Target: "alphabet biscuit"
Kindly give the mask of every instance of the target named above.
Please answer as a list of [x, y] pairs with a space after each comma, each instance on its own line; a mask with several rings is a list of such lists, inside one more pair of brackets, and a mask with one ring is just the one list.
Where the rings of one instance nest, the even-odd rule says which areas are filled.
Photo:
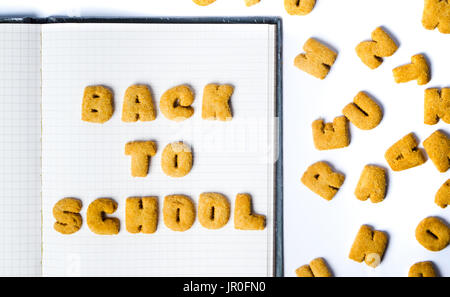
[[230, 215], [230, 204], [225, 196], [221, 194], [217, 193], [202, 193], [199, 198], [198, 212], [198, 216], [200, 224], [204, 227], [208, 229], [217, 229], [221, 228], [226, 225], [229, 219]]
[[337, 57], [337, 53], [327, 47], [318, 41], [310, 37], [306, 42], [303, 47], [304, 53], [299, 54], [294, 61], [294, 65], [298, 68], [320, 79], [324, 79], [328, 74]]
[[450, 206], [450, 179], [448, 179], [440, 188], [436, 194], [435, 197], [435, 203], [442, 208], [446, 208], [449, 204]]
[[396, 83], [403, 83], [411, 81], [416, 80], [418, 85], [424, 85], [428, 83], [431, 79], [429, 66], [424, 56], [420, 54], [411, 57], [411, 64], [404, 65], [393, 69], [393, 73], [394, 77]]
[[376, 166], [370, 165], [366, 165], [362, 173], [357, 186], [355, 190], [355, 195], [359, 200], [364, 201], [370, 198], [372, 203], [378, 203], [384, 200], [386, 193], [386, 172], [383, 168]]
[[193, 160], [191, 148], [187, 145], [182, 142], [174, 142], [167, 145], [164, 149], [162, 155], [161, 165], [162, 169], [166, 175], [173, 177], [182, 177], [188, 174], [192, 168], [192, 164]]
[[119, 233], [120, 225], [119, 219], [106, 217], [106, 214], [113, 214], [117, 209], [117, 203], [111, 199], [107, 198], [100, 198], [95, 200], [88, 206], [87, 213], [87, 224], [90, 230], [94, 233], [101, 235], [114, 235]]
[[442, 90], [435, 88], [425, 90], [424, 111], [424, 123], [429, 125], [433, 125], [438, 123], [441, 118], [445, 123], [450, 124], [450, 88], [442, 88]]
[[150, 91], [148, 87], [144, 85], [133, 85], [128, 87], [125, 93], [123, 105], [122, 116], [122, 121], [126, 122], [147, 121], [153, 121], [156, 117], [156, 113], [152, 97]]
[[312, 260], [309, 264], [310, 265], [304, 265], [300, 267], [296, 270], [296, 273], [297, 277], [332, 277], [332, 275], [328, 267], [323, 258], [317, 258]]
[[433, 30], [437, 27], [440, 32], [446, 34], [450, 34], [450, 3], [446, 0], [425, 0], [422, 21], [423, 27], [429, 30]]
[[244, 230], [264, 230], [266, 223], [266, 219], [264, 215], [257, 215], [252, 212], [252, 207], [251, 196], [247, 194], [237, 194], [235, 202], [234, 223], [235, 229]]
[[437, 276], [432, 262], [428, 261], [423, 261], [425, 262], [418, 262], [411, 266], [408, 275], [408, 277], [435, 277]]
[[194, 114], [194, 109], [190, 106], [194, 101], [194, 95], [192, 91], [189, 87], [185, 85], [180, 85], [182, 86], [177, 86], [166, 91], [162, 96], [160, 100], [160, 108], [165, 117], [171, 120], [178, 121], [176, 122], [183, 121], [189, 118]]
[[194, 0], [192, 1], [198, 5], [202, 6], [206, 6], [211, 4], [215, 2], [217, 0]]
[[344, 174], [333, 172], [332, 168], [325, 162], [317, 162], [308, 167], [301, 179], [302, 183], [312, 191], [320, 196], [325, 199], [329, 201], [334, 197], [344, 182], [345, 178]]
[[357, 262], [365, 261], [366, 264], [374, 268], [380, 264], [387, 245], [388, 240], [387, 236], [385, 232], [373, 230], [370, 226], [362, 225], [359, 230], [351, 249], [349, 256], [349, 258]]
[[232, 115], [231, 110], [229, 104], [230, 98], [233, 93], [234, 89], [232, 85], [227, 85], [207, 84], [204, 89], [202, 107], [202, 118], [206, 120], [212, 120], [229, 121], [232, 119]]
[[158, 204], [157, 197], [129, 197], [126, 201], [126, 228], [128, 232], [133, 233], [139, 233], [150, 234], [155, 232], [157, 228], [158, 218]]
[[426, 139], [423, 144], [425, 149], [429, 157], [433, 162], [437, 169], [441, 172], [446, 172], [450, 167], [450, 138], [443, 133], [441, 131], [437, 130]]
[[163, 213], [163, 217], [165, 225], [169, 228], [174, 231], [178, 231], [183, 232], [191, 228], [194, 222], [195, 218], [195, 208], [193, 203], [191, 199], [184, 195], [169, 195], [164, 198]]
[[422, 220], [417, 227], [415, 231], [415, 235], [418, 242], [424, 247], [428, 250], [433, 251], [439, 251], [445, 248], [449, 244], [450, 240], [450, 228], [441, 220], [435, 217], [429, 217]]
[[373, 129], [378, 126], [381, 121], [383, 116], [382, 111], [379, 105], [369, 97], [367, 93], [363, 92], [359, 92], [354, 99], [353, 103], [349, 103], [342, 111], [346, 118], [353, 124], [360, 129], [365, 130], [369, 130]]
[[62, 234], [72, 234], [76, 232], [81, 228], [82, 224], [82, 218], [80, 212], [82, 207], [82, 203], [80, 200], [73, 198], [65, 198], [60, 200], [54, 205], [53, 210], [53, 215], [56, 220], [54, 224], [54, 229], [58, 232]]
[[284, 5], [287, 12], [291, 15], [306, 15], [310, 13], [313, 9], [315, 5], [316, 1], [317, 0], [284, 0]]
[[131, 175], [134, 177], [143, 177], [147, 176], [148, 172], [149, 164], [149, 158], [156, 154], [156, 146], [155, 142], [151, 141], [138, 141], [134, 142], [130, 142], [125, 145], [125, 155], [131, 155]]
[[261, 1], [259, 0], [244, 0], [246, 5], [247, 6], [249, 7], [259, 3]]
[[415, 167], [420, 165], [426, 162], [425, 157], [422, 152], [418, 147], [418, 143], [412, 132], [402, 138], [387, 150], [385, 154], [385, 158], [392, 170], [396, 171], [400, 171]]
[[103, 86], [89, 86], [85, 88], [82, 103], [82, 120], [87, 122], [98, 123], [103, 123], [107, 121], [112, 117], [114, 109], [113, 106], [113, 96], [112, 91], [107, 88]]
[[324, 121], [320, 119], [313, 122], [312, 127], [313, 134], [313, 138], [315, 146], [318, 150], [326, 150], [342, 148], [348, 146], [350, 142], [348, 127], [348, 122], [345, 116], [342, 116], [334, 118], [333, 123], [324, 123]]
[[393, 55], [397, 51], [398, 47], [393, 39], [380, 27], [377, 27], [372, 33], [372, 41], [366, 41], [359, 43], [356, 49], [357, 54], [364, 64], [365, 64], [372, 69], [379, 67], [383, 62], [383, 57], [388, 57]]

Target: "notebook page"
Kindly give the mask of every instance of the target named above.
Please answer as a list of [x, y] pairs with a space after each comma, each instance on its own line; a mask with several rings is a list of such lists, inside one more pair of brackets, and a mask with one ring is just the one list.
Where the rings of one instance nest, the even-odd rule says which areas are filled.
[[40, 160], [41, 150], [40, 139], [41, 135], [40, 100], [40, 25], [10, 24], [0, 24], [0, 164], [0, 227], [0, 276], [39, 276], [41, 272], [41, 191]]
[[[273, 236], [274, 172], [273, 168], [274, 116], [274, 27], [270, 25], [198, 24], [52, 24], [43, 26], [43, 243], [43, 275], [80, 275], [84, 276], [107, 275], [189, 276], [264, 276], [273, 274]], [[208, 230], [201, 226], [197, 218], [192, 228], [184, 232], [175, 232], [165, 226], [162, 219], [162, 207], [164, 196], [172, 194], [184, 194], [191, 197], [197, 207], [198, 197], [203, 192], [220, 192], [229, 198], [232, 212], [229, 223], [220, 230]], [[159, 222], [156, 234], [130, 234], [125, 229], [125, 200], [131, 196], [157, 196], [159, 203]], [[83, 91], [87, 85], [104, 84], [114, 91], [115, 111], [112, 118], [104, 124], [94, 124], [81, 121], [81, 106]], [[124, 92], [128, 86], [136, 83], [150, 85], [158, 117], [152, 122], [123, 123], [121, 119]], [[233, 118], [231, 122], [207, 121], [201, 119], [201, 105], [204, 86], [209, 83], [230, 83], [236, 88], [231, 100]], [[93, 235], [86, 223], [86, 213], [89, 203], [100, 197], [113, 198], [119, 205], [113, 216], [121, 220], [120, 234], [113, 236]], [[181, 84], [187, 84], [195, 91], [194, 116], [179, 123], [166, 119], [159, 109], [159, 99], [167, 89]], [[161, 168], [161, 152], [168, 143], [183, 140], [193, 148], [194, 164], [190, 173], [182, 178], [172, 178], [165, 175]], [[53, 229], [52, 209], [55, 203], [65, 197], [73, 197], [82, 200], [83, 227], [76, 234], [62, 236]], [[240, 231], [234, 229], [233, 218], [234, 203], [237, 192], [252, 194], [254, 211], [267, 216], [267, 228], [262, 231]], [[151, 158], [148, 177], [132, 178], [130, 172], [130, 157], [124, 155], [125, 143], [136, 140], [152, 140], [157, 142], [157, 154]]]

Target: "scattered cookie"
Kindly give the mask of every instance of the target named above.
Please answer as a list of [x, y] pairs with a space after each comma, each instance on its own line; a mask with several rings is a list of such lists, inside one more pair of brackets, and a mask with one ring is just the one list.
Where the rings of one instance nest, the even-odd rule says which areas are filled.
[[334, 118], [333, 123], [326, 123], [321, 119], [316, 120], [312, 124], [313, 138], [315, 147], [319, 150], [325, 150], [336, 149], [346, 147], [349, 145], [350, 141], [347, 118], [343, 116]]
[[259, 0], [244, 0], [247, 7], [249, 7], [259, 3], [261, 1]]
[[82, 120], [87, 122], [98, 123], [103, 123], [107, 121], [112, 117], [114, 109], [113, 104], [113, 94], [111, 90], [106, 87], [102, 86], [89, 86], [85, 88], [82, 103]]
[[435, 277], [437, 276], [432, 262], [428, 261], [423, 261], [425, 262], [418, 262], [411, 266], [408, 275], [408, 277]]
[[380, 27], [377, 27], [372, 33], [372, 41], [366, 41], [359, 43], [356, 49], [357, 54], [364, 64], [365, 64], [372, 69], [375, 69], [380, 66], [383, 62], [383, 57], [388, 57], [393, 55], [397, 51], [398, 47], [393, 39]]
[[160, 108], [165, 117], [171, 120], [179, 122], [185, 120], [189, 118], [194, 114], [194, 109], [190, 106], [194, 101], [194, 95], [192, 91], [188, 86], [184, 85], [180, 85], [170, 89], [165, 92], [162, 96], [160, 100]]
[[137, 141], [135, 142], [130, 142], [125, 145], [125, 154], [131, 156], [131, 175], [134, 177], [143, 177], [147, 176], [149, 167], [149, 159], [156, 154], [156, 146], [155, 142], [151, 141]]
[[72, 234], [76, 232], [81, 228], [82, 224], [82, 218], [80, 212], [82, 207], [82, 203], [80, 200], [73, 198], [65, 198], [60, 200], [54, 205], [53, 210], [53, 215], [56, 220], [54, 224], [54, 229], [58, 232], [62, 234]]
[[284, 4], [285, 8], [289, 15], [306, 15], [310, 13], [313, 9], [315, 5], [316, 1], [317, 0], [284, 0]]
[[450, 138], [443, 133], [441, 131], [437, 130], [426, 139], [423, 144], [426, 152], [436, 167], [440, 172], [446, 172], [450, 167]]
[[190, 229], [194, 222], [195, 218], [195, 208], [193, 203], [191, 199], [184, 195], [169, 195], [165, 197], [163, 208], [163, 218], [165, 225], [169, 228], [174, 231], [178, 231], [182, 232]]
[[446, 34], [450, 34], [450, 2], [446, 0], [425, 0], [423, 15], [422, 19], [422, 23], [425, 28], [429, 30], [433, 30], [437, 27], [440, 32]]
[[157, 228], [158, 220], [158, 204], [157, 197], [129, 197], [126, 201], [126, 228], [128, 232], [133, 233], [139, 233], [150, 234], [155, 232]]
[[441, 220], [435, 217], [429, 217], [422, 220], [419, 224], [416, 229], [415, 234], [417, 240], [422, 246], [431, 251], [439, 251], [445, 248], [449, 244], [450, 240], [450, 228]]
[[204, 89], [202, 107], [202, 118], [206, 120], [212, 120], [229, 121], [232, 119], [232, 115], [231, 110], [229, 104], [230, 98], [234, 91], [234, 87], [230, 85], [207, 84]]
[[244, 230], [261, 230], [265, 229], [266, 219], [264, 215], [257, 215], [252, 212], [252, 205], [251, 196], [248, 194], [237, 194], [235, 202], [234, 219], [234, 223], [235, 229]]
[[425, 157], [422, 152], [418, 147], [418, 143], [413, 133], [410, 133], [397, 142], [387, 150], [385, 154], [385, 158], [392, 170], [396, 171], [400, 171], [415, 167], [420, 165], [426, 162]]
[[393, 69], [393, 73], [394, 77], [396, 83], [403, 83], [411, 81], [416, 80], [418, 85], [424, 85], [428, 83], [431, 79], [429, 66], [424, 56], [420, 54], [411, 57], [411, 64], [404, 65]]
[[445, 123], [450, 124], [450, 88], [443, 88], [441, 89], [433, 88], [425, 90], [424, 109], [424, 123], [429, 125], [433, 125], [438, 123], [441, 118]]
[[117, 204], [114, 200], [107, 198], [100, 198], [95, 200], [88, 206], [87, 213], [87, 224], [90, 230], [94, 233], [101, 235], [114, 235], [119, 233], [120, 225], [119, 219], [106, 217], [106, 214], [113, 214], [117, 209]]
[[373, 129], [378, 126], [381, 121], [383, 116], [382, 111], [380, 107], [376, 102], [371, 99], [367, 93], [363, 92], [359, 92], [354, 99], [353, 102], [344, 107], [343, 111], [342, 111], [346, 118], [354, 125], [360, 129], [365, 130], [369, 130]]
[[294, 65], [298, 68], [320, 79], [324, 79], [328, 74], [332, 66], [337, 58], [337, 53], [327, 47], [318, 41], [312, 38], [309, 38], [303, 47], [304, 53], [299, 54], [294, 61]]
[[151, 94], [149, 88], [145, 85], [133, 85], [128, 87], [125, 93], [123, 105], [122, 116], [122, 121], [126, 122], [147, 121], [153, 121], [156, 117], [156, 113]]
[[339, 173], [333, 172], [332, 168], [325, 162], [318, 162], [308, 167], [301, 179], [302, 183], [312, 191], [320, 196], [325, 199], [329, 201], [334, 197], [344, 182], [345, 176]]
[[368, 266], [375, 268], [380, 264], [388, 242], [388, 238], [385, 232], [373, 230], [370, 226], [362, 225], [359, 230], [351, 249], [349, 256], [349, 258], [357, 262], [365, 261]]
[[204, 227], [208, 229], [219, 229], [226, 225], [229, 219], [230, 215], [230, 204], [225, 196], [221, 194], [217, 193], [202, 193], [199, 198], [198, 207], [198, 216], [200, 224]]
[[173, 177], [182, 177], [188, 174], [192, 167], [193, 160], [191, 148], [183, 142], [174, 142], [167, 145], [164, 149], [162, 154], [161, 165], [162, 169], [166, 175]]
[[357, 186], [355, 191], [355, 195], [359, 200], [364, 201], [370, 198], [372, 203], [378, 203], [383, 201], [385, 197], [386, 193], [386, 170], [380, 167], [371, 165], [366, 165], [361, 175]]
[[316, 258], [311, 261], [309, 265], [304, 265], [300, 267], [296, 270], [296, 273], [297, 277], [332, 277], [332, 275], [328, 267], [323, 258]]
[[435, 197], [435, 202], [438, 206], [442, 208], [446, 208], [449, 204], [450, 206], [450, 179], [448, 179], [440, 188], [436, 194]]
[[211, 4], [215, 2], [217, 0], [193, 0], [194, 3], [201, 6], [206, 6]]

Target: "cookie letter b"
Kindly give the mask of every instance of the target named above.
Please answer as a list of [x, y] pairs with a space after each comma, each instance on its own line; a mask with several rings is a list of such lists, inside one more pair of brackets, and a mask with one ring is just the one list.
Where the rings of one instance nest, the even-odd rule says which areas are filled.
[[429, 30], [433, 30], [437, 27], [440, 32], [446, 34], [450, 34], [450, 3], [446, 0], [425, 0], [423, 15], [422, 20], [423, 27]]
[[113, 113], [113, 95], [111, 91], [107, 88], [103, 86], [89, 86], [85, 88], [83, 97], [82, 106], [82, 120], [85, 121], [95, 123], [103, 123], [107, 121], [112, 117]]
[[345, 176], [342, 174], [334, 172], [328, 164], [324, 162], [318, 162], [308, 167], [301, 179], [302, 183], [312, 191], [328, 201], [333, 199], [337, 192], [344, 182]]
[[156, 144], [152, 141], [145, 141], [141, 142], [130, 142], [126, 144], [125, 149], [125, 154], [131, 156], [131, 173], [133, 177], [143, 177], [147, 176], [148, 172], [149, 164], [149, 158], [156, 154]]
[[350, 251], [349, 258], [357, 262], [365, 261], [366, 264], [374, 268], [378, 266], [382, 259], [384, 252], [386, 248], [388, 239], [386, 233], [379, 231], [374, 230], [368, 226], [364, 225], [360, 227], [360, 228]]
[[106, 217], [105, 213], [106, 214], [113, 214], [117, 209], [117, 203], [111, 199], [107, 198], [100, 198], [93, 201], [89, 206], [87, 210], [87, 222], [88, 226], [92, 232], [101, 235], [114, 235], [119, 233], [120, 224], [119, 219]]
[[306, 42], [303, 47], [304, 53], [299, 54], [294, 61], [294, 65], [298, 68], [320, 79], [324, 79], [328, 74], [337, 57], [337, 53], [330, 49], [326, 46], [318, 41], [310, 37]]
[[156, 197], [131, 197], [126, 199], [126, 228], [128, 232], [133, 233], [139, 233], [150, 234], [155, 232], [157, 228], [158, 218], [158, 202]]
[[233, 93], [234, 89], [231, 85], [225, 85], [209, 84], [205, 86], [204, 90], [202, 106], [202, 118], [206, 120], [211, 120], [230, 121], [232, 118], [231, 110], [229, 104], [230, 97]]
[[263, 230], [265, 227], [266, 219], [264, 215], [253, 214], [252, 207], [251, 196], [247, 194], [237, 194], [235, 202], [234, 221], [235, 229], [244, 230]]
[[433, 88], [425, 90], [424, 109], [424, 123], [429, 125], [433, 125], [438, 123], [439, 119], [442, 119], [445, 123], [450, 124], [450, 88], [445, 88], [439, 89]]
[[147, 86], [143, 85], [134, 85], [127, 88], [125, 93], [123, 105], [122, 121], [126, 122], [147, 121], [152, 121], [156, 119], [156, 114], [152, 98], [150, 91]]
[[64, 234], [72, 234], [76, 232], [81, 228], [82, 222], [82, 218], [80, 214], [79, 215], [82, 205], [80, 200], [72, 198], [65, 198], [60, 200], [54, 205], [53, 212], [53, 217], [57, 220], [54, 224], [54, 229], [58, 232]]

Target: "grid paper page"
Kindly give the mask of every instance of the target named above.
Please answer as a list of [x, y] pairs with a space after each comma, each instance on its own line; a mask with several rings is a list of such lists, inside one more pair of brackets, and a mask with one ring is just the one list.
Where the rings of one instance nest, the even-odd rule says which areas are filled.
[[[273, 182], [274, 28], [270, 25], [164, 24], [61, 24], [43, 26], [43, 248], [43, 275], [115, 275], [180, 276], [187, 275], [220, 276], [271, 275], [273, 264]], [[201, 192], [218, 192], [228, 196], [233, 212], [236, 193], [249, 193], [253, 196], [254, 212], [267, 215], [267, 228], [263, 231], [240, 231], [234, 229], [232, 212], [229, 223], [221, 230], [207, 230], [196, 220], [192, 228], [185, 232], [175, 232], [167, 228], [162, 221], [162, 207], [164, 196], [172, 194], [185, 194], [192, 198], [196, 206]], [[131, 196], [159, 196], [159, 223], [156, 233], [149, 235], [128, 233], [125, 228], [125, 200]], [[104, 84], [114, 91], [115, 111], [113, 117], [103, 125], [81, 122], [81, 106], [83, 91], [87, 85]], [[123, 96], [127, 87], [137, 83], [150, 85], [158, 117], [152, 122], [123, 123], [121, 119]], [[234, 119], [230, 122], [203, 121], [201, 117], [203, 87], [211, 82], [231, 84], [236, 88], [231, 100]], [[103, 236], [92, 234], [86, 223], [86, 210], [90, 202], [101, 197], [113, 198], [118, 204], [118, 209], [112, 216], [120, 218], [121, 230], [117, 236]], [[159, 100], [163, 92], [179, 84], [187, 84], [195, 91], [194, 116], [180, 123], [167, 120], [159, 110]], [[183, 140], [193, 148], [194, 166], [187, 176], [175, 179], [165, 175], [161, 168], [161, 152], [168, 143]], [[63, 197], [74, 197], [83, 200], [83, 225], [81, 230], [72, 235], [61, 235], [53, 229], [54, 219], [51, 212], [55, 203]], [[124, 155], [125, 143], [135, 140], [152, 140], [157, 142], [157, 153], [150, 161], [149, 175], [144, 178], [132, 178], [130, 172], [130, 157]]]
[[0, 24], [0, 164], [0, 181], [0, 276], [38, 276], [41, 272], [41, 178], [40, 156], [41, 152], [40, 138], [41, 134], [40, 117], [40, 25], [10, 24]]

